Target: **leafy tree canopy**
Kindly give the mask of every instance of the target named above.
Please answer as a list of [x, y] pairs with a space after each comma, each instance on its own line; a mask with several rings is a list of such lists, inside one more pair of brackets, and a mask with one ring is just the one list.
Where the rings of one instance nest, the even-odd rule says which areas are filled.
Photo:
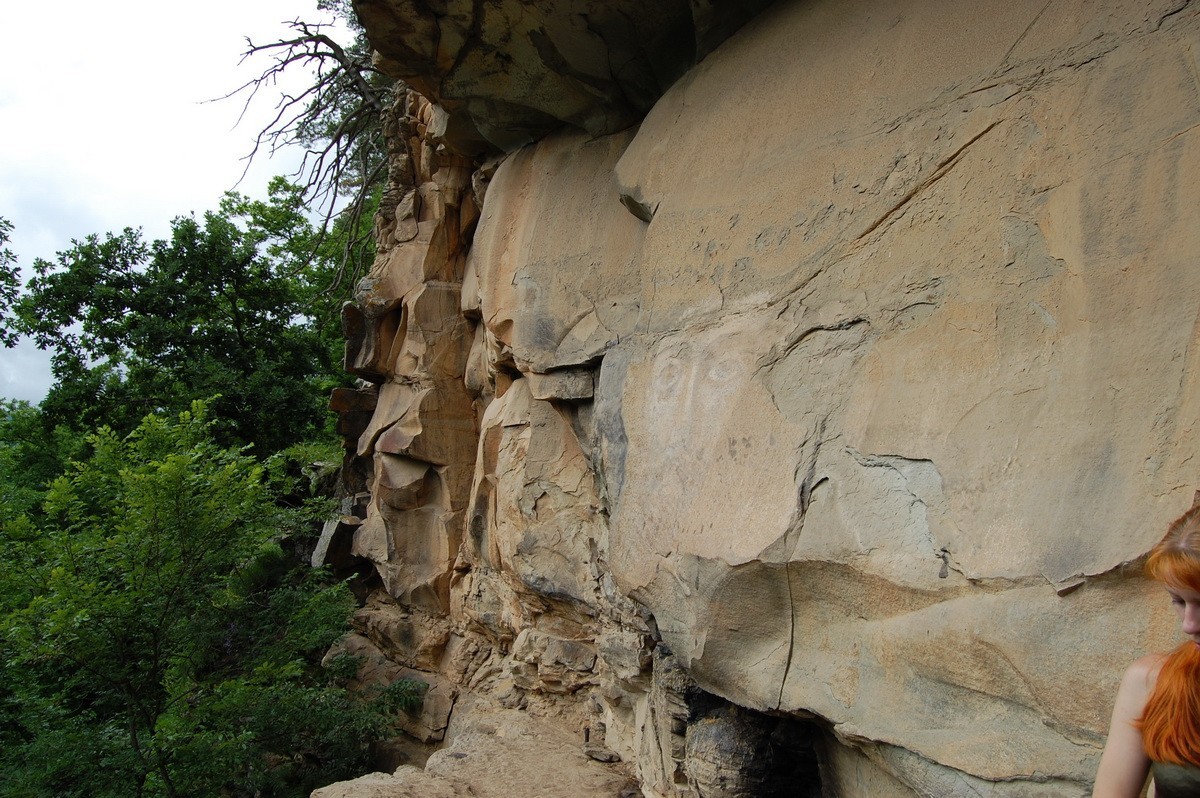
[[[343, 584], [323, 585], [313, 570], [293, 568], [283, 543], [304, 521], [272, 500], [259, 463], [234, 449], [220, 447], [199, 403], [172, 422], [152, 415], [125, 438], [106, 428], [91, 436], [89, 457], [51, 484], [42, 518], [7, 517], [2, 526], [7, 565], [0, 573], [0, 601], [7, 610], [0, 632], [0, 794], [15, 796], [197, 796], [306, 795], [313, 787], [357, 774], [367, 765], [368, 743], [385, 728], [385, 713], [396, 704], [360, 701], [333, 683], [347, 668], [322, 669], [313, 662], [343, 630], [354, 601]], [[412, 684], [401, 682], [393, 700], [412, 700]]]
[[47, 420], [38, 409], [26, 402], [0, 400], [0, 516], [9, 518], [35, 512], [42, 501], [46, 487], [61, 474], [65, 465], [79, 450], [81, 442], [78, 436], [66, 427], [47, 426]]
[[[19, 291], [20, 282], [16, 256], [6, 245], [10, 239], [13, 226], [7, 219], [0, 217], [0, 313], [11, 306]], [[15, 339], [10, 331], [0, 328], [0, 343], [9, 346], [15, 344]]]
[[52, 353], [55, 383], [41, 407], [50, 421], [85, 430], [104, 424], [126, 433], [148, 412], [185, 410], [193, 400], [212, 397], [217, 438], [225, 443], [253, 444], [264, 455], [318, 434], [324, 425], [324, 399], [333, 383], [336, 339], [334, 300], [323, 293], [331, 278], [327, 259], [309, 259], [317, 234], [304, 215], [300, 190], [277, 178], [265, 203], [229, 193], [216, 212], [176, 218], [169, 239], [145, 242], [140, 231], [127, 228], [119, 234], [91, 235], [59, 254], [55, 263], [38, 259], [23, 293], [14, 299], [3, 329], [10, 340], [24, 334]]

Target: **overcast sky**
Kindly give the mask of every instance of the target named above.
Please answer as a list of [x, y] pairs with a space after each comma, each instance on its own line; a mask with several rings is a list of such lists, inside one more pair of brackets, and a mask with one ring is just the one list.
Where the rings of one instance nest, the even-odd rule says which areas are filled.
[[[223, 192], [234, 187], [245, 165], [243, 160], [276, 97], [263, 98], [235, 128], [242, 104], [236, 99], [213, 103], [202, 102], [227, 93], [260, 72], [264, 64], [238, 64], [248, 35], [258, 44], [287, 37], [286, 22], [294, 19], [321, 20], [314, 0], [209, 0], [203, 3], [164, 0], [59, 0], [52, 2], [6, 2], [1, 9], [0, 24], [7, 34], [0, 50], [0, 214], [16, 227], [8, 246], [25, 265], [37, 257], [48, 258], [88, 234], [142, 227], [148, 240], [167, 236], [172, 217], [214, 209]], [[40, 401], [50, 382], [47, 356], [25, 343], [16, 349], [0, 349], [0, 396]], [[293, 156], [258, 161], [237, 190], [261, 197], [271, 176], [293, 172], [298, 160]]]

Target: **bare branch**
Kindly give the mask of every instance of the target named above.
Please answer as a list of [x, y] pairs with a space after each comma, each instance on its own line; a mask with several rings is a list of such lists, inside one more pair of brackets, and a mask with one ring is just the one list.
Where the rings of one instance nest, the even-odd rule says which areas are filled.
[[[321, 246], [339, 213], [345, 213], [348, 229], [357, 230], [372, 194], [386, 176], [386, 151], [382, 142], [382, 111], [391, 103], [392, 85], [372, 64], [370, 49], [362, 35], [352, 46], [344, 47], [324, 32], [330, 26], [297, 20], [287, 23], [293, 34], [270, 43], [257, 43], [248, 38], [242, 60], [269, 59], [260, 74], [217, 100], [244, 97], [239, 124], [261, 91], [277, 88], [282, 77], [306, 69], [312, 78], [301, 92], [280, 92], [270, 119], [257, 133], [239, 183], [256, 157], [298, 144], [306, 149], [294, 177], [306, 202], [319, 210], [323, 220], [315, 246]], [[353, 253], [362, 247], [363, 235], [351, 235], [345, 246], [335, 282], [342, 282]]]

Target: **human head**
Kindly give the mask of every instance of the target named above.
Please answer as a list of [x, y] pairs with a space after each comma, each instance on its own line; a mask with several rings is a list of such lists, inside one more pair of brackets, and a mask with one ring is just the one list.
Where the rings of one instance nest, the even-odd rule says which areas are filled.
[[1165, 536], [1151, 551], [1146, 564], [1146, 572], [1150, 577], [1162, 582], [1168, 586], [1200, 592], [1200, 503], [1197, 503], [1170, 525]]

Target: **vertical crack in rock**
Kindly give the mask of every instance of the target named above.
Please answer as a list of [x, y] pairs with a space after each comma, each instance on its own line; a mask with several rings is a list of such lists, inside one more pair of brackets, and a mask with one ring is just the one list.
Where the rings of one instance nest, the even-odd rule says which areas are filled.
[[817, 479], [817, 465], [821, 448], [824, 443], [828, 417], [820, 419], [816, 429], [801, 446], [801, 451], [807, 450], [806, 457], [797, 464], [796, 471], [797, 477], [804, 468], [804, 475], [796, 480], [797, 485], [795, 515], [785, 533], [780, 554], [784, 562], [784, 574], [787, 584], [789, 610], [788, 617], [788, 648], [775, 701], [775, 708], [781, 709], [797, 643], [797, 597], [794, 591], [795, 578], [793, 556], [802, 535], [805, 521], [812, 499], [812, 492], [824, 479]]
[[794, 564], [790, 560], [785, 563], [785, 576], [787, 580], [789, 604], [788, 652], [786, 657], [774, 708], [779, 709], [783, 708], [784, 694], [791, 669], [792, 661], [797, 643], [796, 638], [796, 598], [794, 594], [792, 569]]

